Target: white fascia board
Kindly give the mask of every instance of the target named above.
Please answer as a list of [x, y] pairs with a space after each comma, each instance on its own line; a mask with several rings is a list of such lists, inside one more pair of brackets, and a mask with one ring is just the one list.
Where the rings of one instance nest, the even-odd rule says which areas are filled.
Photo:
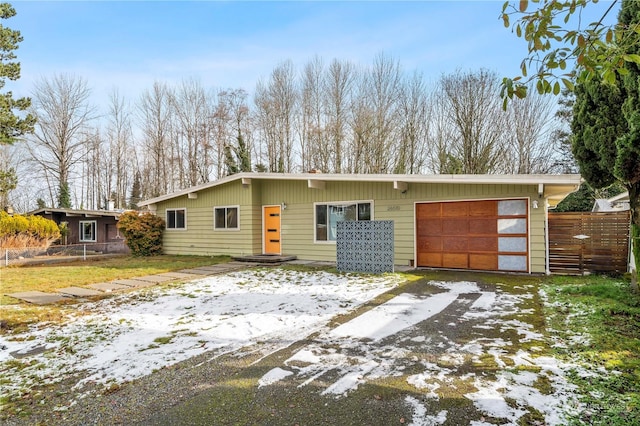
[[529, 175], [474, 175], [466, 174], [462, 175], [452, 174], [428, 175], [371, 174], [331, 174], [309, 173], [268, 173], [244, 172], [222, 178], [216, 181], [203, 184], [165, 195], [143, 201], [137, 204], [143, 206], [179, 197], [240, 179], [243, 183], [252, 180], [281, 180], [298, 181], [302, 180], [318, 182], [340, 181], [345, 182], [394, 182], [399, 181], [407, 183], [448, 183], [471, 184], [513, 184], [536, 185], [542, 184], [546, 186], [564, 185], [580, 185], [582, 180], [579, 174], [561, 175], [533, 174]]

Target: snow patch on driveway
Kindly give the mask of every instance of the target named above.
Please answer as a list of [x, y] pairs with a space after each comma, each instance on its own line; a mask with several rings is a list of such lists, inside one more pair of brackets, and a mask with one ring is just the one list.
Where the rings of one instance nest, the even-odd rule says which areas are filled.
[[457, 294], [450, 292], [445, 292], [426, 297], [421, 297], [410, 294], [402, 294], [383, 304], [338, 327], [330, 332], [330, 336], [341, 338], [349, 337], [354, 338], [366, 338], [376, 341], [395, 334], [400, 331], [419, 323], [439, 313], [457, 299]]
[[[430, 295], [401, 294], [334, 329], [321, 332], [315, 340], [292, 355], [284, 364], [294, 374], [286, 378], [302, 387], [314, 382], [329, 381], [321, 394], [342, 397], [367, 382], [382, 378], [406, 376], [407, 384], [413, 386], [421, 398], [407, 396], [404, 401], [413, 412], [412, 425], [437, 425], [445, 422], [449, 413], [445, 410], [438, 410], [439, 392], [449, 392], [461, 385], [476, 389], [463, 395], [483, 414], [516, 425], [532, 410], [542, 413], [548, 426], [566, 424], [565, 412], [568, 408], [580, 406], [566, 377], [569, 370], [578, 368], [549, 357], [541, 357], [536, 353], [545, 343], [545, 336], [524, 320], [529, 311], [521, 305], [533, 296], [527, 293], [518, 295], [480, 289], [477, 283], [431, 281], [429, 285], [444, 291]], [[469, 321], [472, 329], [487, 330], [506, 337], [488, 337], [481, 331], [471, 334], [479, 337], [458, 342], [448, 338], [442, 329], [446, 327], [454, 328]], [[495, 374], [477, 374], [467, 366], [463, 374], [459, 369], [465, 366], [482, 365], [487, 358], [494, 360], [499, 369]], [[507, 336], [521, 342], [540, 342], [540, 346], [530, 346], [529, 350], [516, 349]], [[535, 387], [538, 381], [548, 383], [550, 388], [544, 394]], [[444, 321], [434, 318], [449, 308], [454, 308]], [[428, 322], [443, 325], [427, 327], [431, 334], [421, 331]], [[423, 368], [421, 373], [406, 375], [404, 370], [415, 371]], [[488, 424], [468, 419], [476, 425]]]

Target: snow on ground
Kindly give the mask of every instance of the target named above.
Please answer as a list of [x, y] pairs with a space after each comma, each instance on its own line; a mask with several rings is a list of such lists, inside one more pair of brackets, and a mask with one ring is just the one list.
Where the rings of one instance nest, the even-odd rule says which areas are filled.
[[[413, 371], [421, 366], [423, 373], [407, 375], [406, 381], [422, 396], [421, 400], [409, 396], [404, 400], [413, 412], [412, 425], [437, 425], [447, 421], [447, 410], [439, 410], [436, 403], [429, 403], [439, 399], [438, 391], [445, 387], [456, 388], [457, 383], [464, 382], [477, 390], [463, 395], [481, 412], [488, 416], [503, 419], [509, 424], [518, 424], [531, 408], [544, 415], [546, 424], [557, 425], [566, 423], [564, 413], [567, 408], [577, 408], [578, 403], [573, 393], [574, 388], [566, 381], [566, 373], [577, 366], [564, 364], [554, 358], [538, 356], [536, 352], [541, 350], [540, 346], [531, 346], [529, 350], [512, 350], [513, 343], [502, 338], [479, 337], [461, 344], [449, 339], [440, 331], [431, 335], [423, 335], [416, 326], [457, 303], [465, 311], [456, 322], [473, 321], [473, 328], [498, 331], [500, 335], [515, 334], [520, 343], [545, 341], [545, 336], [534, 331], [533, 325], [511, 317], [528, 311], [518, 307], [524, 300], [532, 298], [532, 294], [514, 295], [499, 291], [489, 292], [481, 290], [477, 284], [468, 282], [429, 282], [443, 292], [427, 295], [401, 294], [332, 330], [326, 330], [313, 342], [301, 349], [284, 362], [283, 368], [278, 367], [278, 376], [283, 380], [293, 381], [303, 387], [322, 378], [334, 377], [333, 381], [321, 392], [338, 398], [346, 395], [368, 381], [388, 377], [400, 377], [408, 367]], [[458, 368], [466, 363], [482, 363], [482, 356], [493, 358], [500, 369], [494, 376], [474, 373], [459, 373]], [[411, 352], [433, 354], [434, 363], [410, 356]], [[535, 387], [538, 380], [549, 383], [552, 389], [543, 393]], [[440, 327], [457, 327], [454, 321]], [[477, 297], [473, 302], [463, 295]], [[474, 422], [479, 426], [485, 422]]]
[[[305, 337], [324, 325], [336, 315], [345, 313], [397, 285], [399, 277], [395, 275], [376, 276], [338, 275], [325, 272], [301, 272], [279, 269], [262, 270], [258, 269], [211, 277], [171, 287], [158, 287], [135, 293], [123, 294], [110, 299], [78, 306], [84, 311], [63, 324], [35, 328], [26, 333], [0, 339], [0, 371], [3, 377], [0, 393], [7, 396], [16, 395], [36, 384], [54, 383], [74, 374], [80, 374], [75, 388], [81, 389], [83, 384], [90, 382], [108, 385], [131, 380], [211, 350], [215, 356], [234, 351], [261, 341], [278, 341], [277, 350]], [[45, 352], [16, 360], [11, 354], [24, 353], [38, 348]], [[266, 385], [283, 377], [274, 373], [271, 377], [264, 378], [262, 384]]]
[[[0, 342], [0, 371], [6, 380], [0, 385], [3, 396], [17, 395], [37, 383], [54, 383], [76, 373], [79, 377], [76, 386], [81, 393], [84, 384], [90, 382], [107, 386], [141, 377], [155, 370], [206, 352], [213, 358], [262, 342], [270, 343], [269, 350], [278, 350], [317, 331], [319, 336], [262, 377], [257, 384], [261, 389], [282, 381], [301, 387], [327, 382], [320, 394], [340, 399], [368, 381], [395, 377], [405, 381], [421, 398], [407, 395], [404, 402], [413, 414], [411, 424], [418, 426], [443, 424], [452, 413], [438, 406], [440, 395], [452, 389], [486, 416], [501, 419], [503, 424], [519, 424], [531, 408], [541, 413], [549, 426], [566, 423], [565, 410], [580, 410], [573, 388], [566, 380], [567, 371], [580, 368], [540, 354], [549, 342], [526, 319], [530, 311], [521, 307], [533, 294], [511, 294], [500, 290], [488, 291], [472, 282], [429, 282], [433, 294], [401, 294], [334, 329], [327, 326], [332, 317], [347, 312], [395, 286], [400, 278], [395, 275], [379, 276], [339, 275], [323, 272], [300, 272], [277, 269], [258, 269], [207, 278], [175, 286], [154, 288], [80, 306], [84, 311], [63, 325], [42, 327]], [[469, 367], [491, 361], [495, 363], [495, 374], [476, 373]], [[45, 352], [18, 359], [9, 355], [41, 348]], [[457, 331], [467, 325], [472, 337], [456, 341]], [[459, 385], [476, 390], [464, 393], [455, 390]], [[483, 419], [470, 421], [473, 426], [487, 425]], [[536, 383], [547, 383], [541, 392]]]

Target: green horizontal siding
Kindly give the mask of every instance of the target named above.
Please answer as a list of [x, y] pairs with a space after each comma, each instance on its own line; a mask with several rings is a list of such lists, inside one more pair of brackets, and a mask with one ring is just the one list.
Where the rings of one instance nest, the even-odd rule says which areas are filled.
[[[405, 265], [414, 259], [414, 215], [416, 202], [469, 200], [478, 199], [523, 198], [538, 199], [537, 185], [495, 184], [410, 184], [406, 193], [393, 189], [393, 182], [325, 182], [325, 189], [309, 189], [306, 181], [268, 180], [261, 181], [254, 178], [250, 185], [243, 186], [238, 180], [201, 191], [196, 200], [184, 196], [158, 203], [156, 213], [164, 218], [166, 208], [187, 208], [187, 231], [166, 231], [164, 237], [165, 252], [173, 254], [256, 254], [262, 252], [262, 206], [287, 204], [281, 215], [282, 237], [282, 253], [295, 255], [303, 259], [336, 261], [335, 243], [314, 242], [314, 203], [372, 200], [374, 220], [394, 220], [395, 236], [395, 263]], [[537, 209], [530, 209], [530, 250], [531, 272], [545, 272], [545, 213], [542, 205]], [[240, 206], [240, 231], [213, 231], [213, 207], [235, 205]]]

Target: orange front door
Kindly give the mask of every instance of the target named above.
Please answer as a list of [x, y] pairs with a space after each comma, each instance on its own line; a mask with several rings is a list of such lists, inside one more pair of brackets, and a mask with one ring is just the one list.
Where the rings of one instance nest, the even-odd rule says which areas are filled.
[[263, 208], [263, 228], [264, 250], [264, 254], [281, 254], [281, 206], [269, 206]]

